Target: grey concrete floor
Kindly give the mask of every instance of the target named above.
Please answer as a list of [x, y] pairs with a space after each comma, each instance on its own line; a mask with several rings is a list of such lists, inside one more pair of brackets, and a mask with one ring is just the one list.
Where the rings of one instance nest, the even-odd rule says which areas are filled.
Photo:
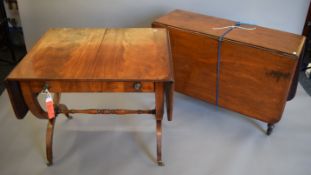
[[[218, 109], [207, 103], [177, 93], [175, 94], [174, 117], [173, 122], [163, 121], [163, 153], [164, 167], [158, 167], [155, 163], [156, 148], [155, 135], [155, 123], [153, 117], [148, 115], [121, 117], [111, 115], [105, 116], [75, 115], [74, 119], [68, 120], [62, 116], [57, 119], [54, 138], [54, 165], [48, 168], [45, 164], [45, 132], [47, 121], [37, 119], [30, 113], [22, 120], [17, 120], [14, 116], [6, 91], [0, 96], [0, 175], [23, 174], [53, 174], [103, 174], [107, 175], [118, 174], [136, 175], [140, 174], [157, 175], [161, 174], [180, 175], [205, 175], [209, 174], [218, 175], [260, 175], [264, 174], [283, 175], [306, 175], [311, 173], [311, 117], [310, 113], [311, 99], [299, 84], [296, 97], [286, 105], [282, 120], [277, 125], [271, 136], [264, 135], [266, 124], [223, 109]], [[153, 94], [64, 94], [62, 101], [72, 108], [92, 107], [97, 108], [152, 108], [154, 104]]]

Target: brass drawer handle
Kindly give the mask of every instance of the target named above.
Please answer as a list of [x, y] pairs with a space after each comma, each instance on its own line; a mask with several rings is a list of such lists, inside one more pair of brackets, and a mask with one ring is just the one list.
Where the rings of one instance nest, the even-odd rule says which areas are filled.
[[133, 86], [135, 90], [141, 90], [142, 86], [143, 85], [139, 82], [135, 82]]

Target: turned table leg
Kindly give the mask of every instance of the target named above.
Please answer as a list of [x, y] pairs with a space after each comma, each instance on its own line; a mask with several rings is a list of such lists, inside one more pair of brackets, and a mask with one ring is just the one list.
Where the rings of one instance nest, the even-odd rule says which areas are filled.
[[156, 111], [156, 131], [157, 149], [157, 162], [159, 166], [163, 166], [164, 165], [162, 161], [162, 125], [161, 127], [163, 117], [164, 107], [164, 83], [162, 83], [158, 82], [160, 83], [155, 83], [155, 93]]
[[49, 166], [53, 164], [53, 139], [54, 127], [56, 118], [52, 118], [54, 119], [49, 119], [47, 127], [46, 136], [46, 152], [47, 162], [48, 160], [47, 165]]

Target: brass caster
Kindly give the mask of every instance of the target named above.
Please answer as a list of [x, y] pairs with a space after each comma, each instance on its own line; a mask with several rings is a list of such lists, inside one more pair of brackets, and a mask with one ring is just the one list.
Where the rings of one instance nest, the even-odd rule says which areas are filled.
[[52, 166], [53, 164], [53, 162], [47, 162], [46, 165], [48, 166]]
[[159, 161], [157, 162], [158, 166], [164, 166], [164, 163], [161, 161]]

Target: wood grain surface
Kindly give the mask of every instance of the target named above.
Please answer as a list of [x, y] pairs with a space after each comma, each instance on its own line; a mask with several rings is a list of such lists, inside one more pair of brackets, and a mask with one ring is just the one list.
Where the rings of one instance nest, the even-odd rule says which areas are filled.
[[[268, 123], [273, 124], [280, 120], [283, 112], [299, 56], [306, 38], [302, 36], [257, 26], [255, 30], [251, 31], [238, 29], [234, 29], [226, 35], [222, 43], [220, 63], [219, 86], [219, 105], [226, 108]], [[175, 75], [175, 89], [179, 92], [215, 104], [216, 100], [216, 89], [218, 53], [218, 39], [226, 30], [214, 30], [213, 27], [223, 27], [233, 25], [236, 23], [228, 20], [195, 13], [181, 10], [176, 10], [161, 17], [153, 22], [152, 26], [158, 28], [164, 28], [168, 29], [170, 36]]]
[[233, 43], [235, 42], [224, 41], [222, 45], [222, 53], [220, 69], [219, 100], [219, 105], [232, 110], [260, 120], [269, 123], [275, 123], [280, 120], [287, 100], [287, 97], [296, 66], [297, 60], [286, 57], [280, 54], [246, 46], [248, 45]]
[[[32, 88], [32, 92], [39, 93], [41, 92], [45, 84], [48, 84], [48, 90], [51, 92], [105, 92], [154, 92], [154, 83], [152, 82], [115, 82], [93, 81], [68, 81], [52, 80], [44, 81], [32, 80], [34, 81], [29, 81], [29, 84]], [[140, 84], [138, 88], [134, 88], [136, 84]]]
[[30, 51], [9, 75], [8, 79], [14, 80], [29, 79], [54, 80], [68, 80], [72, 79], [79, 80], [131, 81], [135, 80], [158, 81], [174, 80], [170, 69], [169, 44], [167, 37], [167, 33], [165, 29], [138, 28], [122, 29], [97, 29], [88, 28], [84, 29], [64, 28], [61, 29], [52, 29], [45, 33], [35, 46]]
[[[255, 25], [256, 26], [242, 25], [244, 27], [256, 27], [256, 30], [249, 30], [235, 29], [228, 34], [225, 39], [243, 43], [247, 44], [253, 47], [260, 47], [269, 50], [273, 52], [279, 52], [284, 54], [288, 54], [293, 56], [294, 59], [299, 57], [296, 55], [300, 55], [304, 41], [303, 36], [302, 36], [287, 32], [271, 29]], [[225, 29], [221, 30], [215, 30], [212, 28], [224, 27], [233, 25], [237, 22], [229, 20], [211, 16], [200, 14], [182, 10], [175, 10], [161, 17], [154, 22], [154, 24], [158, 23], [177, 28], [194, 32], [201, 33], [208, 35], [207, 37], [217, 38], [224, 33]]]
[[[188, 95], [198, 96], [209, 101], [213, 103], [215, 102], [216, 80], [217, 47], [218, 41], [204, 37], [200, 34], [194, 33], [190, 34], [186, 32], [173, 28], [169, 28], [171, 40], [173, 61], [174, 62], [175, 80], [175, 91], [182, 92]], [[201, 93], [203, 89], [204, 93]]]
[[[169, 37], [166, 29], [144, 28], [110, 29], [83, 29], [64, 28], [60, 29], [51, 29], [46, 33], [14, 69], [7, 78], [6, 83], [11, 102], [17, 118], [21, 119], [25, 117], [26, 113], [30, 110], [34, 116], [40, 119], [49, 119], [46, 134], [46, 146], [47, 166], [53, 165], [53, 136], [56, 116], [62, 112], [69, 119], [73, 117], [68, 114], [75, 113], [98, 114], [155, 114], [156, 124], [157, 158], [158, 165], [163, 165], [162, 158], [162, 120], [164, 112], [164, 104], [166, 101], [168, 121], [172, 121], [174, 82], [170, 43]], [[155, 109], [132, 110], [126, 109], [70, 109], [64, 104], [60, 103], [61, 92], [133, 92], [137, 93], [146, 92], [155, 92]], [[48, 114], [41, 106], [36, 96], [46, 90], [55, 93], [54, 98], [54, 109], [57, 114], [53, 118], [48, 118]]]

